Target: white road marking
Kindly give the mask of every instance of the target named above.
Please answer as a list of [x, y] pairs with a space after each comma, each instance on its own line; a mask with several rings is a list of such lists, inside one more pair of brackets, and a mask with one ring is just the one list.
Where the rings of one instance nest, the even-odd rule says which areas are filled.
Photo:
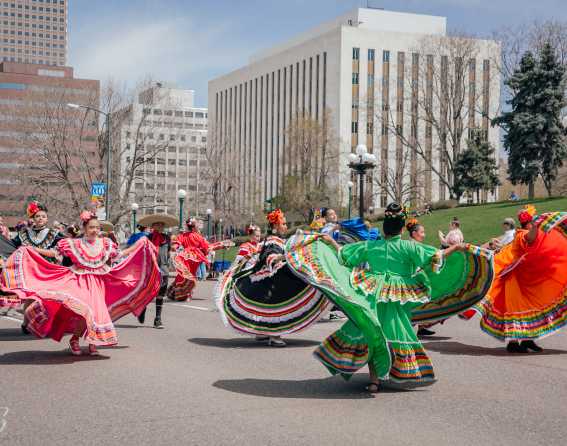
[[3, 318], [20, 323], [20, 324], [24, 322], [23, 321], [22, 319], [15, 318], [10, 316], [2, 315], [1, 318]]
[[173, 303], [169, 305], [172, 305], [187, 308], [210, 312], [213, 311], [211, 308], [209, 308], [197, 306], [188, 305], [184, 304]]

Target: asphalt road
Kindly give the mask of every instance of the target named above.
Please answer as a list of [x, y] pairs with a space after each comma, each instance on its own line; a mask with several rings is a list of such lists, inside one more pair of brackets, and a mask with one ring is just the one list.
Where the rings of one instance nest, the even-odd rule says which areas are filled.
[[[567, 436], [567, 331], [540, 341], [546, 350], [539, 354], [511, 356], [504, 352], [503, 345], [480, 332], [477, 321], [464, 322], [456, 319], [447, 322], [424, 344], [433, 360], [438, 381], [434, 386], [411, 391], [387, 390], [373, 397], [365, 393], [366, 374], [358, 374], [348, 383], [337, 377], [331, 377], [310, 355], [316, 344], [339, 325], [334, 322], [320, 323], [305, 332], [288, 338], [289, 347], [276, 350], [226, 330], [216, 312], [211, 312], [213, 283], [200, 283], [195, 300], [190, 303], [167, 303], [164, 309], [165, 330], [154, 330], [149, 323], [141, 327], [131, 315], [118, 322], [120, 346], [103, 350], [100, 358], [69, 356], [66, 344], [20, 335], [16, 312], [0, 319], [0, 444], [12, 445], [290, 445], [514, 445], [563, 445]], [[147, 318], [153, 319], [153, 304]]]

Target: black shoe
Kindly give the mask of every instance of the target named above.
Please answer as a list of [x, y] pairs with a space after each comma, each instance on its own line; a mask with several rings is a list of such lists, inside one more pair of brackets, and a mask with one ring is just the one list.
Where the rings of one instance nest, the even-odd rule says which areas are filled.
[[21, 330], [24, 335], [28, 335], [31, 334], [29, 330], [27, 328], [26, 324], [22, 324], [21, 326]]
[[156, 318], [154, 321], [154, 328], [159, 329], [163, 329], [164, 327], [160, 318]]
[[522, 347], [526, 349], [526, 351], [529, 350], [531, 350], [535, 352], [542, 352], [543, 350], [544, 349], [535, 344], [536, 343], [532, 340], [528, 340], [526, 341], [522, 341], [520, 345]]
[[144, 324], [145, 320], [146, 310], [144, 307], [144, 309], [137, 318], [140, 324]]
[[420, 336], [431, 336], [435, 334], [435, 332], [428, 329], [424, 327], [419, 327], [417, 334], [418, 338]]
[[528, 352], [527, 348], [516, 341], [512, 341], [510, 342], [509, 342], [506, 348], [506, 350], [510, 353], [526, 353]]

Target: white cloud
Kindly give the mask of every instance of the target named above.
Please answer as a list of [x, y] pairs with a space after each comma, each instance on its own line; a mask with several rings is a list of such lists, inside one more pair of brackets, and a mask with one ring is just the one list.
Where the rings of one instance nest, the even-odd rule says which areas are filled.
[[156, 79], [175, 82], [180, 82], [193, 77], [200, 77], [208, 72], [231, 68], [245, 61], [248, 54], [246, 46], [232, 38], [229, 23], [216, 22], [214, 26], [200, 27], [197, 22], [187, 18], [159, 19], [151, 22], [140, 23], [130, 16], [128, 23], [117, 23], [112, 26], [78, 30], [71, 40], [70, 59], [71, 65], [75, 67], [77, 77], [105, 80], [111, 78], [132, 84], [149, 75]]

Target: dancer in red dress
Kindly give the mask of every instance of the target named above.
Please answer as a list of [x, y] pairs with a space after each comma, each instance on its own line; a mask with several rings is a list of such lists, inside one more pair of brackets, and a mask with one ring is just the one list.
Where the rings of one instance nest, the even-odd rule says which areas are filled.
[[[79, 338], [84, 336], [89, 345], [89, 354], [98, 355], [96, 345], [112, 345], [117, 343], [117, 334], [112, 322], [131, 312], [137, 315], [155, 296], [159, 290], [160, 276], [153, 246], [146, 238], [121, 253], [111, 240], [100, 236], [100, 223], [94, 214], [86, 211], [81, 214], [84, 236], [76, 239], [67, 238], [60, 241], [54, 249], [45, 249], [22, 247], [8, 259], [3, 272], [5, 289], [15, 294], [0, 295], [0, 306], [16, 306], [29, 302], [26, 312], [29, 330], [39, 337], [50, 337], [59, 342], [65, 334], [71, 334], [70, 347], [73, 355], [80, 355]], [[44, 257], [57, 258], [60, 262], [65, 256], [73, 263], [70, 268], [48, 262]], [[127, 257], [115, 266], [109, 264], [120, 257]]]
[[260, 242], [261, 238], [261, 230], [258, 226], [250, 224], [246, 230], [246, 231], [250, 238], [247, 242], [242, 243], [239, 247], [239, 251], [235, 259], [235, 262], [238, 262], [245, 258], [248, 259], [250, 258], [259, 252], [261, 248]]
[[185, 301], [191, 298], [193, 289], [197, 283], [195, 275], [200, 264], [204, 263], [209, 267], [208, 255], [210, 250], [224, 249], [235, 245], [232, 241], [223, 241], [215, 243], [210, 243], [204, 238], [199, 229], [198, 220], [194, 219], [190, 219], [186, 222], [188, 231], [178, 235], [176, 239], [173, 243], [173, 247], [177, 252], [173, 257], [177, 275], [173, 284], [168, 291], [168, 297], [173, 300], [178, 301]]

